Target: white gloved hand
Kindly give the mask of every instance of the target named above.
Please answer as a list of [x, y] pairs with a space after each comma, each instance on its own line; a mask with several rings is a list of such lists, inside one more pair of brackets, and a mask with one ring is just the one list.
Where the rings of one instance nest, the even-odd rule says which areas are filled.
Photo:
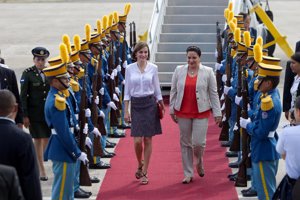
[[99, 103], [99, 96], [96, 96], [95, 100], [94, 101], [97, 106]]
[[221, 111], [225, 110], [225, 103], [223, 103], [221, 109]]
[[115, 110], [117, 110], [117, 107], [114, 102], [110, 101], [107, 105], [108, 106]]
[[85, 125], [83, 129], [83, 133], [86, 134], [88, 133], [88, 124], [86, 122]]
[[98, 129], [99, 128], [94, 127], [94, 129], [90, 132], [93, 133], [97, 138], [97, 136], [101, 137], [101, 135]]
[[83, 152], [81, 152], [80, 156], [77, 158], [85, 164], [86, 164], [90, 161], [87, 159], [87, 154]]
[[222, 81], [224, 84], [227, 80], [227, 76], [228, 75], [224, 74], [222, 76]]
[[240, 118], [240, 126], [245, 129], [246, 129], [246, 128], [249, 123], [251, 123], [251, 119], [250, 118], [246, 119], [245, 119], [241, 117]]
[[125, 85], [125, 78], [122, 82], [122, 85]]
[[238, 127], [236, 122], [233, 129], [234, 131], [238, 130]]
[[225, 85], [224, 88], [224, 93], [226, 96], [231, 88], [232, 90], [232, 87], [229, 87]]
[[119, 100], [118, 96], [114, 93], [113, 94], [113, 100], [117, 101], [118, 103], [119, 101]]
[[117, 69], [118, 72], [122, 71], [121, 70], [121, 66], [119, 64], [116, 69]]
[[117, 95], [120, 95], [121, 92], [119, 88], [117, 87], [115, 87], [115, 91]]
[[215, 71], [220, 70], [220, 69], [222, 65], [223, 64], [215, 63]]
[[215, 58], [218, 58], [218, 52], [216, 48], [215, 51]]
[[105, 115], [103, 111], [100, 110], [100, 112], [99, 116], [103, 118], [104, 119], [105, 119]]
[[124, 62], [122, 67], [126, 69], [127, 65], [127, 61]]
[[236, 96], [235, 97], [235, 103], [236, 105], [240, 105], [240, 101], [242, 100], [242, 97]]
[[89, 118], [90, 116], [91, 118], [91, 111], [88, 107], [86, 110], [85, 108], [85, 117]]
[[114, 76], [115, 78], [114, 73], [113, 70], [110, 76], [111, 79], [114, 80]]
[[92, 141], [91, 140], [89, 137], [86, 137], [85, 144], [87, 146], [91, 149], [92, 145]]
[[223, 93], [220, 99], [220, 100], [224, 100], [225, 98], [224, 93]]
[[118, 74], [118, 73], [117, 69], [113, 69], [113, 70], [112, 74], [116, 77]]
[[104, 95], [104, 88], [102, 87], [99, 91], [100, 94], [103, 95]]
[[249, 103], [247, 105], [247, 111], [249, 112], [251, 109], [251, 107]]

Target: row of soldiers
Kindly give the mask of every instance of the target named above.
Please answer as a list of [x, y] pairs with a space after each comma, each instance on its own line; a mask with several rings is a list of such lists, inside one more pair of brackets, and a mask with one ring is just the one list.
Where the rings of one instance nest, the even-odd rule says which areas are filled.
[[227, 26], [223, 33], [224, 41], [222, 46], [220, 28], [217, 32], [218, 44], [217, 46], [218, 54], [216, 66], [216, 75], [220, 100], [223, 105], [222, 108], [223, 113], [222, 128], [219, 138], [223, 146], [229, 147], [230, 152], [226, 152], [226, 157], [239, 157], [235, 163], [230, 163], [229, 166], [238, 168], [238, 172], [228, 176], [231, 180], [235, 181], [235, 186], [240, 187], [247, 187], [247, 179], [251, 178], [251, 188], [242, 191], [243, 196], [258, 196], [259, 199], [271, 199], [276, 189], [276, 175], [280, 156], [276, 151], [277, 134], [276, 131], [279, 123], [282, 110], [280, 100], [279, 92], [277, 88], [279, 81], [282, 69], [279, 58], [271, 57], [267, 56], [267, 50], [263, 48], [263, 39], [254, 35], [255, 31], [249, 29], [245, 22], [249, 23], [250, 15], [242, 13], [235, 15], [232, 10], [232, 4], [229, 4], [228, 8], [225, 9], [224, 14]]
[[[90, 192], [85, 191], [79, 187], [80, 185], [87, 186], [91, 186], [91, 179], [89, 175], [88, 168], [93, 169], [106, 169], [112, 166], [100, 160], [103, 157], [111, 157], [116, 155], [105, 150], [107, 146], [114, 147], [116, 143], [108, 142], [107, 136], [118, 138], [125, 137], [125, 134], [120, 132], [120, 128], [131, 128], [124, 123], [123, 107], [123, 87], [125, 83], [125, 67], [132, 62], [130, 54], [133, 46], [129, 47], [126, 41], [126, 22], [128, 14], [131, 8], [131, 4], [126, 4], [122, 16], [115, 12], [96, 21], [96, 28], [93, 30], [89, 24], [85, 24], [85, 36], [82, 40], [79, 35], [74, 35], [72, 44], [69, 36], [65, 34], [62, 38], [62, 42], [59, 47], [60, 51], [60, 55], [49, 59], [48, 62], [50, 66], [43, 69], [42, 72], [51, 86], [46, 98], [44, 110], [46, 123], [51, 130], [51, 135], [46, 149], [44, 155], [44, 160], [52, 159], [54, 177], [51, 199], [68, 199], [79, 198], [87, 198], [91, 196]], [[38, 56], [42, 56], [46, 53], [44, 48], [37, 48], [34, 53]], [[33, 71], [28, 68], [28, 72]]]

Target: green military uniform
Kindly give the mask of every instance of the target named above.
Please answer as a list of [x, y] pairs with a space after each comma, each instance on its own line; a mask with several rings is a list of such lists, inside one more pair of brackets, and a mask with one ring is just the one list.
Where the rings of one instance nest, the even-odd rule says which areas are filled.
[[[50, 137], [51, 131], [48, 127], [45, 121], [44, 112], [44, 107], [47, 95], [50, 88], [49, 84], [44, 75], [40, 72], [36, 66], [32, 66], [24, 71], [20, 80], [21, 86], [21, 100], [23, 108], [24, 113], [24, 117], [28, 117], [30, 122], [29, 131], [33, 138], [46, 138]], [[38, 56], [35, 53], [34, 56]]]

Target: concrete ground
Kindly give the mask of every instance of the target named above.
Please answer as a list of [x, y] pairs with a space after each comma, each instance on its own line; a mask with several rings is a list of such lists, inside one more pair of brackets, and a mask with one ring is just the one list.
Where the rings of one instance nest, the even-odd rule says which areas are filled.
[[[0, 25], [1, 29], [0, 34], [0, 41], [1, 57], [4, 57], [7, 65], [14, 69], [19, 81], [22, 71], [32, 65], [32, 60], [31, 49], [37, 46], [43, 46], [50, 50], [51, 54], [50, 57], [58, 55], [59, 44], [61, 41], [61, 36], [66, 33], [73, 37], [74, 34], [79, 34], [82, 38], [84, 35], [84, 24], [89, 23], [95, 27], [96, 19], [115, 10], [122, 13], [124, 5], [127, 1], [117, 0], [100, 0], [102, 1], [90, 0], [83, 1], [77, 0], [0, 0]], [[282, 35], [286, 35], [288, 41], [294, 50], [295, 44], [300, 38], [299, 32], [300, 14], [296, 8], [300, 8], [300, 1], [296, 0], [272, 0], [269, 5], [274, 14], [274, 23]], [[132, 0], [132, 9], [128, 17], [128, 22], [135, 21], [137, 28], [137, 35], [145, 32], [148, 28], [152, 12], [154, 0]], [[45, 163], [50, 180], [42, 183], [44, 199], [50, 199], [52, 178], [51, 162]], [[288, 59], [279, 47], [276, 48], [275, 56], [282, 59], [282, 66], [285, 66]], [[279, 182], [285, 173], [284, 162], [281, 160], [277, 178]], [[91, 170], [91, 174], [98, 176], [102, 181], [105, 174], [105, 170]], [[87, 189], [93, 192], [92, 200], [97, 194], [101, 183], [93, 186]], [[287, 123], [282, 115], [279, 131], [283, 125]], [[282, 95], [283, 81], [284, 73], [279, 88]], [[242, 198], [240, 194], [240, 189], [237, 189], [240, 199], [256, 199], [254, 198]]]

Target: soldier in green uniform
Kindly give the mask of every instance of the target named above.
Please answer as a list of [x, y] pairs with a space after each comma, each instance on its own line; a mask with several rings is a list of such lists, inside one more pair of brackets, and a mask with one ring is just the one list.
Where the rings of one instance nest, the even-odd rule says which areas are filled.
[[34, 66], [26, 69], [23, 73], [20, 81], [21, 85], [21, 100], [23, 107], [24, 115], [23, 119], [25, 127], [29, 129], [31, 135], [34, 140], [34, 144], [38, 160], [40, 175], [40, 180], [44, 181], [48, 180], [45, 170], [43, 162], [43, 153], [48, 143], [48, 138], [50, 137], [51, 131], [46, 123], [44, 115], [44, 107], [47, 95], [50, 88], [49, 84], [42, 71], [45, 67], [46, 61], [49, 55], [49, 51], [42, 47], [37, 47], [32, 50]]

